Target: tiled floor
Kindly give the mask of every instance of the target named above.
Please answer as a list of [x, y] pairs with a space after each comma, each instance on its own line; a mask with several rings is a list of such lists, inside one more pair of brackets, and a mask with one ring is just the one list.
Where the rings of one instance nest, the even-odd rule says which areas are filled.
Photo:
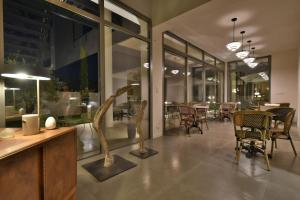
[[[267, 172], [264, 160], [260, 155], [254, 159], [248, 159], [243, 154], [239, 165], [235, 164], [234, 155], [235, 139], [231, 122], [210, 122], [208, 131], [201, 135], [196, 132], [190, 138], [178, 133], [149, 141], [147, 145], [159, 151], [159, 154], [146, 160], [141, 160], [132, 156], [128, 152], [133, 148], [137, 148], [137, 146], [128, 147], [113, 151], [113, 154], [117, 154], [138, 164], [138, 166], [128, 171], [110, 179], [104, 182], [99, 182], [80, 166], [81, 165], [100, 158], [97, 156], [78, 162], [78, 190], [77, 195], [80, 200], [175, 200], [222, 200], [264, 200], [268, 199], [273, 200], [300, 200], [300, 161], [299, 157], [294, 157], [291, 147], [288, 141], [278, 141], [278, 147], [271, 161], [272, 172]], [[300, 138], [296, 129], [293, 129], [293, 133], [296, 149], [300, 154]]]

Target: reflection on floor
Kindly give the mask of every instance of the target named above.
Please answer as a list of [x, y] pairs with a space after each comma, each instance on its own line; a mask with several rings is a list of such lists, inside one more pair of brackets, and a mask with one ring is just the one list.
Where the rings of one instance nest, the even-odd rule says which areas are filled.
[[[129, 151], [138, 146], [135, 145], [116, 150], [112, 152], [138, 164], [138, 166], [128, 171], [110, 179], [104, 182], [99, 182], [80, 166], [81, 165], [98, 159], [103, 156], [95, 156], [78, 162], [78, 190], [77, 194], [79, 200], [93, 200], [97, 199], [106, 200], [195, 200], [203, 199], [208, 200], [218, 200], [222, 199], [235, 200], [263, 200], [267, 199], [278, 200], [286, 199], [293, 200], [299, 199], [300, 183], [300, 161], [299, 157], [294, 157], [291, 146], [288, 141], [278, 141], [278, 146], [271, 161], [272, 172], [265, 171], [266, 166], [263, 157], [259, 156], [254, 159], [249, 159], [242, 155], [239, 166], [235, 164], [234, 154], [235, 139], [231, 122], [219, 122], [209, 121], [209, 130], [205, 130], [202, 136], [195, 131], [190, 138], [185, 136], [184, 132], [162, 137], [151, 141], [147, 141], [147, 145], [154, 149], [158, 150], [159, 154], [148, 159], [142, 160], [130, 155]], [[293, 129], [292, 135], [294, 139], [297, 151], [300, 153], [300, 138], [296, 129]]]

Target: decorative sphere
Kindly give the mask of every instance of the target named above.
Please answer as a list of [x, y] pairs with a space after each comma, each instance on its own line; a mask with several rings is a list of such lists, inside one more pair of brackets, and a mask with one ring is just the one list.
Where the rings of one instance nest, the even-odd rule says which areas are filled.
[[25, 114], [25, 109], [24, 108], [20, 108], [19, 111], [20, 116], [21, 115]]
[[54, 117], [48, 117], [46, 120], [45, 124], [45, 128], [51, 130], [51, 129], [55, 129], [56, 127], [56, 121]]

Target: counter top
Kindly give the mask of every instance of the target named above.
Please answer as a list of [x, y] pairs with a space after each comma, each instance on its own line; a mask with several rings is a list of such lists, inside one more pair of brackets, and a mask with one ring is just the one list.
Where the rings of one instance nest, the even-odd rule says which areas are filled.
[[[63, 127], [52, 130], [41, 129], [41, 133], [39, 134], [27, 136], [23, 136], [22, 131], [21, 129], [12, 129], [15, 131], [15, 135], [13, 138], [5, 139], [0, 139], [0, 160], [25, 150], [43, 143], [48, 141], [54, 138], [65, 134], [70, 132], [76, 128], [73, 127]], [[0, 131], [4, 130], [3, 127]]]

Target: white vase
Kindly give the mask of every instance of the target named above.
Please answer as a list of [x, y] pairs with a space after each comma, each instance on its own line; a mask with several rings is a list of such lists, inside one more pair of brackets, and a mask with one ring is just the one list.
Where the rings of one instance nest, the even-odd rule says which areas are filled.
[[56, 121], [54, 117], [48, 117], [46, 120], [45, 124], [45, 128], [49, 130], [57, 128], [56, 127]]
[[27, 115], [22, 115], [22, 129], [23, 135], [31, 135], [38, 134], [40, 132], [39, 127], [39, 118], [38, 114], [25, 114]]

